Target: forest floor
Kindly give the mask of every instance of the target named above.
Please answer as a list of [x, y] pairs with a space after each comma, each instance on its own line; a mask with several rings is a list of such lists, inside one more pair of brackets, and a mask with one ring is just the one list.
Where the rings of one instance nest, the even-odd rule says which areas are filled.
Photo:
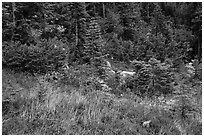
[[[2, 135], [18, 135], [22, 134], [33, 135], [181, 135], [194, 134], [202, 135], [202, 93], [201, 82], [188, 83], [184, 86], [187, 88], [186, 93], [182, 93], [182, 96], [177, 94], [165, 97], [164, 96], [156, 98], [142, 98], [127, 92], [122, 97], [117, 95], [112, 92], [108, 92], [101, 90], [95, 90], [94, 85], [85, 83], [83, 82], [92, 76], [79, 75], [77, 78], [73, 77], [69, 83], [58, 81], [47, 81], [44, 76], [33, 76], [27, 73], [16, 73], [13, 71], [6, 69], [2, 69]], [[184, 101], [187, 94], [191, 101], [189, 104]], [[78, 71], [84, 71], [82, 69]]]

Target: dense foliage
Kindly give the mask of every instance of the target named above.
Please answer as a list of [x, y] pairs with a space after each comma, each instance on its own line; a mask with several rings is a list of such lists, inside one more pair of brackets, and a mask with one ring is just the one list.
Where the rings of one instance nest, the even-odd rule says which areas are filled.
[[29, 46], [31, 44], [36, 45], [43, 39], [52, 39], [56, 37], [61, 41], [66, 41], [70, 43], [66, 48], [69, 49], [71, 61], [76, 61], [82, 63], [86, 63], [91, 57], [108, 53], [116, 60], [123, 61], [127, 61], [135, 59], [147, 61], [153, 57], [159, 60], [163, 61], [167, 58], [171, 58], [173, 60], [181, 56], [185, 60], [189, 60], [197, 57], [201, 60], [201, 39], [202, 35], [201, 30], [201, 22], [202, 14], [200, 11], [201, 7], [201, 3], [25, 3], [15, 2], [13, 3], [3, 3], [2, 8], [2, 12], [3, 42], [17, 42], [23, 45]]
[[148, 63], [143, 62], [145, 61], [138, 61], [134, 60], [132, 63], [133, 67], [137, 73], [130, 79], [129, 78], [128, 82], [124, 85], [130, 88], [132, 88], [132, 91], [139, 95], [152, 97], [152, 96], [156, 95], [158, 96], [172, 93], [173, 91], [173, 89], [174, 75], [170, 65], [165, 63], [161, 63], [160, 61], [153, 58], [151, 58], [148, 62]]
[[175, 135], [202, 134], [202, 35], [202, 3], [195, 2], [187, 3], [179, 2], [175, 3], [167, 2], [160, 3], [154, 2], [139, 3], [111, 2], [44, 2], [2, 2], [2, 104], [2, 134], [49, 134], [88, 135], [92, 134], [97, 135]]
[[16, 43], [4, 43], [2, 49], [3, 47], [3, 58], [2, 62], [6, 67], [20, 71], [25, 71], [33, 73], [45, 73], [51, 71], [56, 70], [63, 66], [66, 62], [68, 58], [69, 53], [68, 44], [64, 43], [63, 42], [56, 39], [50, 39], [48, 40], [44, 40], [40, 41], [35, 45], [31, 44], [33, 45], [27, 46], [26, 44]]

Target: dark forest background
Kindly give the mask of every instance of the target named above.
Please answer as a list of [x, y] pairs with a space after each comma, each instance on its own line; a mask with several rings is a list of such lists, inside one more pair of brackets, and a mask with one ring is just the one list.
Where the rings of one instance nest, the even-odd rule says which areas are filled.
[[[201, 62], [202, 50], [202, 3], [171, 3], [167, 2], [161, 3], [115, 3], [111, 2], [107, 3], [52, 3], [45, 3], [18, 2], [14, 3], [2, 3], [2, 20], [3, 54], [3, 65], [14, 68], [30, 63], [33, 57], [31, 55], [17, 56], [12, 57], [16, 62], [7, 59], [8, 53], [12, 54], [13, 46], [18, 46], [14, 50], [19, 50], [26, 53], [33, 52], [34, 49], [39, 50], [38, 52], [39, 56], [44, 54], [43, 50], [53, 55], [51, 60], [60, 60], [55, 57], [61, 55], [60, 58], [69, 62], [87, 63], [91, 57], [108, 54], [115, 60], [127, 62], [134, 59], [141, 60], [148, 60], [152, 57], [162, 61], [168, 58], [175, 60], [179, 58], [186, 62], [196, 58]], [[64, 51], [53, 49], [54, 44], [55, 45], [66, 48]], [[18, 62], [15, 58], [22, 58], [23, 62]], [[54, 65], [56, 68], [57, 64]], [[25, 67], [21, 69], [26, 69]]]

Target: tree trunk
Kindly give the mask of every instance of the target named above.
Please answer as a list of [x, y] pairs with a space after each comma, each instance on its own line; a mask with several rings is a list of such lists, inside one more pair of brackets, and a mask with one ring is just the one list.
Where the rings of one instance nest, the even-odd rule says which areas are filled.
[[94, 14], [96, 14], [96, 5], [94, 3]]
[[76, 23], [76, 47], [78, 44], [78, 29], [77, 20]]
[[149, 12], [149, 3], [147, 3], [147, 13], [148, 21], [149, 23], [149, 17], [150, 19]]
[[12, 30], [13, 28], [11, 39], [12, 42], [14, 35], [14, 30], [16, 26], [15, 17], [16, 6], [15, 2], [12, 2], [12, 16], [13, 24], [12, 28], [13, 26]]
[[202, 56], [202, 46], [199, 38], [198, 40], [198, 54], [197, 52], [198, 56], [199, 62], [201, 62]]
[[103, 18], [105, 18], [105, 5], [106, 4], [102, 3], [103, 7]]

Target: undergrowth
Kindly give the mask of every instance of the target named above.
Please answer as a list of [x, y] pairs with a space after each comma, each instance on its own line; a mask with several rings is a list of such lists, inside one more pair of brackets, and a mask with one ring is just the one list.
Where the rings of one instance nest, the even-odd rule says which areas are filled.
[[2, 87], [2, 135], [18, 135], [22, 134], [33, 135], [159, 135], [202, 134], [201, 106], [202, 102], [200, 96], [202, 90], [199, 84], [192, 88], [188, 87], [178, 90], [182, 90], [187, 93], [192, 92], [196, 94], [190, 94], [165, 97], [154, 98], [141, 98], [130, 93], [127, 93], [120, 97], [113, 93], [118, 91], [109, 92], [97, 86], [96, 78], [94, 75], [90, 75], [92, 72], [88, 66], [79, 66], [79, 68], [71, 69], [72, 73], [64, 79], [57, 77], [58, 80], [48, 79], [49, 75], [39, 76], [33, 76], [26, 73], [15, 73], [15, 71], [8, 70], [3, 70], [2, 76], [3, 80]]

